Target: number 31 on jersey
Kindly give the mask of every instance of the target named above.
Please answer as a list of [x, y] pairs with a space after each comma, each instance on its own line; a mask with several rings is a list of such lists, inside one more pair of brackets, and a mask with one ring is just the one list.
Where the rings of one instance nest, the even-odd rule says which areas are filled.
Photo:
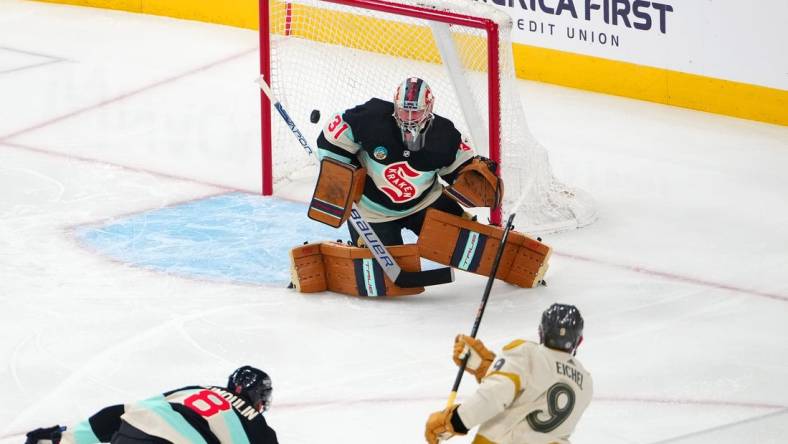
[[334, 140], [338, 140], [341, 135], [350, 127], [346, 122], [344, 122], [340, 114], [335, 114], [331, 121], [327, 124], [326, 129], [328, 134], [331, 135]]

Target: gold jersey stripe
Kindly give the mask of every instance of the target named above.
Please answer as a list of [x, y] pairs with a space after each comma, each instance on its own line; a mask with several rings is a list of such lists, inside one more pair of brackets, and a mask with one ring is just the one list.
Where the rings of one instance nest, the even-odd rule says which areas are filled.
[[516, 339], [511, 342], [505, 346], [503, 348], [504, 351], [508, 351], [513, 349], [525, 343], [527, 341], [520, 339]]
[[485, 376], [485, 379], [490, 377], [497, 376], [502, 376], [506, 378], [510, 379], [515, 386], [515, 396], [520, 392], [521, 388], [521, 381], [519, 375], [514, 373], [506, 372], [495, 371]]

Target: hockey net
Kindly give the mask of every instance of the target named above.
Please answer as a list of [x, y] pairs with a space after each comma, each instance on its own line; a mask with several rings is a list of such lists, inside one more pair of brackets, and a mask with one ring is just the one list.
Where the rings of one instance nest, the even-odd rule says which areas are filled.
[[[529, 233], [552, 232], [581, 227], [595, 221], [596, 213], [592, 199], [582, 191], [565, 186], [553, 176], [546, 149], [529, 132], [516, 84], [510, 38], [511, 18], [490, 5], [470, 0], [298, 0], [287, 2], [276, 0], [260, 0], [261, 34], [261, 73], [308, 140], [313, 144], [324, 122], [332, 114], [364, 102], [373, 97], [392, 100], [396, 86], [408, 77], [422, 77], [431, 86], [435, 99], [435, 113], [451, 119], [478, 152], [499, 162], [505, 185], [504, 213], [517, 210], [518, 229]], [[263, 132], [263, 191], [266, 195], [305, 174], [315, 174], [314, 159], [308, 158], [283, 121], [271, 116], [269, 103], [264, 97], [262, 118]], [[309, 116], [314, 108], [321, 111], [323, 120], [316, 124], [310, 124]], [[500, 212], [492, 212], [491, 219], [497, 223], [502, 219]]]

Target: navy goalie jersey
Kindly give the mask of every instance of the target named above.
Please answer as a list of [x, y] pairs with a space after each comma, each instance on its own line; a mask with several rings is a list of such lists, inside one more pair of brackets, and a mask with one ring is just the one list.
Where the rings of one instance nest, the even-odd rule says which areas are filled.
[[366, 103], [333, 115], [323, 129], [317, 140], [318, 154], [321, 159], [327, 157], [362, 166], [367, 170], [366, 181], [359, 208], [369, 222], [378, 223], [401, 218], [426, 208], [440, 197], [443, 186], [439, 180], [439, 176], [451, 184], [458, 168], [475, 156], [475, 152], [449, 119], [436, 115], [426, 133], [424, 147], [417, 151], [408, 150], [403, 142], [400, 129], [392, 116], [394, 107], [392, 102], [374, 98]]

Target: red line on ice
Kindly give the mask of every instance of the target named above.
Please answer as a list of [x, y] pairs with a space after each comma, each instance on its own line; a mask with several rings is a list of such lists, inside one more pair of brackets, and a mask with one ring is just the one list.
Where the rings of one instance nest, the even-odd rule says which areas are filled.
[[554, 252], [556, 256], [617, 268], [634, 272], [681, 282], [734, 292], [783, 301], [788, 301], [788, 296], [739, 287], [728, 284], [720, 283], [683, 275], [655, 270], [650, 269], [636, 265], [631, 265], [623, 264], [572, 254]]
[[[630, 402], [650, 404], [671, 404], [717, 406], [768, 409], [783, 409], [788, 406], [784, 405], [758, 402], [745, 402], [718, 400], [686, 399], [652, 398], [638, 397], [595, 396], [594, 400], [598, 402]], [[351, 405], [385, 403], [436, 402], [440, 400], [445, 400], [445, 397], [427, 396], [422, 397], [384, 398], [351, 399], [341, 400], [306, 401], [296, 402], [283, 402], [277, 404], [278, 408], [297, 408], [320, 407], [335, 405]]]
[[175, 81], [242, 57], [257, 51], [257, 48], [245, 50], [239, 53], [228, 56], [216, 61], [197, 67], [185, 72], [155, 82], [127, 92], [115, 97], [103, 100], [99, 102], [70, 112], [22, 129], [18, 130], [6, 135], [0, 136], [0, 143], [14, 137], [40, 129], [73, 117], [123, 100], [149, 90]]
[[237, 191], [241, 192], [259, 194], [259, 192], [246, 190], [236, 189], [228, 186], [195, 179], [182, 176], [179, 176], [148, 169], [136, 167], [132, 167], [103, 160], [99, 160], [75, 155], [61, 153], [61, 152], [34, 147], [22, 144], [7, 142], [0, 139], [0, 145], [46, 155], [84, 162], [113, 166], [128, 171], [148, 174], [164, 178], [178, 180], [192, 183], [200, 185], [213, 187], [228, 191]]

